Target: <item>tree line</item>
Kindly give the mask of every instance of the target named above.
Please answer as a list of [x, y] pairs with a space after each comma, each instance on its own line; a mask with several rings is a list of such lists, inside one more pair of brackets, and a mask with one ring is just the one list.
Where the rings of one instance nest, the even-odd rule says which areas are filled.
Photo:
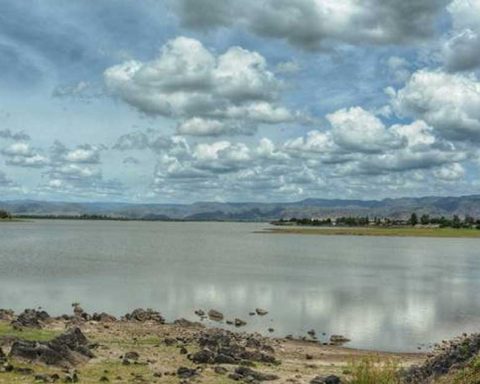
[[273, 223], [279, 225], [292, 224], [310, 226], [345, 226], [349, 227], [362, 226], [415, 226], [419, 225], [428, 226], [433, 226], [443, 228], [473, 228], [480, 229], [480, 220], [468, 215], [461, 219], [457, 214], [449, 218], [444, 216], [437, 217], [424, 214], [419, 217], [414, 211], [408, 220], [384, 217], [354, 216], [348, 216], [333, 218], [298, 218], [282, 219]]

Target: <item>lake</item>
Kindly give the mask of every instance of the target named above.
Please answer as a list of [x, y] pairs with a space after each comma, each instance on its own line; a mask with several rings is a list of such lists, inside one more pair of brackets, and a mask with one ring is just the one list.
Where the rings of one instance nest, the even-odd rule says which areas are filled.
[[[320, 333], [345, 335], [352, 340], [347, 346], [392, 351], [416, 351], [420, 344], [426, 345], [467, 332], [478, 332], [480, 328], [480, 239], [450, 239], [254, 234], [269, 224], [233, 223], [178, 223], [38, 220], [32, 222], [0, 223], [0, 308], [11, 308], [19, 311], [25, 308], [41, 306], [54, 315], [71, 312], [71, 302], [79, 301], [87, 312], [105, 311], [119, 316], [138, 307], [150, 307], [160, 310], [169, 321], [180, 317], [195, 320], [194, 310], [214, 308], [223, 312], [228, 320], [238, 317], [249, 322], [243, 329], [267, 334], [270, 327], [275, 329], [274, 336], [296, 335], [303, 336], [312, 328]], [[267, 309], [270, 313], [264, 317], [247, 315], [257, 307]]]

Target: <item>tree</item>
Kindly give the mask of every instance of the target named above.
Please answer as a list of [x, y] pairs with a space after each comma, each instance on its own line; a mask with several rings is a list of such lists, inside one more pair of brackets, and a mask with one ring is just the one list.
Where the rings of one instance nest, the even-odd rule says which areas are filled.
[[417, 213], [412, 213], [410, 218], [409, 223], [410, 225], [414, 226], [418, 224], [418, 218], [416, 214]]
[[0, 219], [6, 219], [11, 218], [11, 214], [8, 212], [4, 210], [0, 210]]
[[430, 224], [430, 219], [429, 215], [425, 214], [423, 214], [420, 219], [420, 223], [423, 225], [426, 225]]

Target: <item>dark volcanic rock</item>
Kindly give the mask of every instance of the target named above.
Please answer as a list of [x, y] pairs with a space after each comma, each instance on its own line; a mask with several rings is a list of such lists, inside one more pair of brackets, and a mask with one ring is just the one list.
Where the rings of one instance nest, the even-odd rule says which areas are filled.
[[202, 324], [198, 322], [193, 322], [183, 318], [181, 318], [174, 321], [175, 326], [176, 325], [187, 328], [203, 328], [206, 327]]
[[237, 327], [241, 327], [247, 325], [247, 322], [242, 320], [238, 318], [236, 318], [234, 322], [235, 326]]
[[198, 375], [197, 370], [196, 369], [192, 369], [185, 367], [179, 367], [177, 371], [177, 376], [182, 379], [186, 379], [191, 378], [197, 375]]
[[265, 310], [260, 308], [256, 308], [256, 310], [255, 310], [258, 315], [260, 316], [264, 316], [268, 314], [268, 311]]
[[151, 309], [146, 309], [146, 310], [139, 308], [140, 309], [136, 309], [132, 312], [124, 316], [125, 320], [130, 321], [136, 321], [140, 322], [153, 321], [161, 324], [165, 324], [165, 320], [160, 313]]
[[429, 359], [421, 366], [413, 366], [404, 373], [403, 378], [403, 382], [410, 384], [414, 384], [427, 383], [431, 381], [435, 378], [447, 374], [453, 367], [463, 367], [470, 359], [478, 354], [480, 350], [480, 334], [474, 334], [470, 336], [465, 336], [453, 340], [445, 344], [441, 350]]
[[263, 381], [270, 381], [279, 379], [278, 375], [271, 374], [267, 374], [259, 372], [247, 367], [237, 367], [234, 374], [229, 375], [229, 377], [235, 380], [245, 380], [252, 381], [250, 380]]
[[210, 329], [203, 332], [198, 336], [197, 341], [202, 350], [190, 356], [191, 360], [196, 363], [207, 364], [238, 364], [244, 360], [267, 363], [277, 364], [278, 362], [273, 355], [274, 350], [263, 338], [251, 336], [247, 337], [226, 330], [218, 329]]
[[209, 316], [210, 320], [217, 321], [221, 321], [225, 318], [224, 317], [223, 313], [220, 312], [213, 309], [210, 309], [208, 313], [208, 318]]
[[49, 365], [54, 365], [64, 367], [70, 367], [94, 357], [90, 349], [88, 340], [83, 334], [79, 328], [74, 328], [61, 335], [49, 342], [40, 342], [21, 340], [16, 341], [12, 346], [9, 356], [23, 359], [34, 362], [40, 362]]
[[103, 312], [99, 313], [94, 313], [92, 316], [92, 320], [100, 322], [113, 322], [117, 321], [116, 317], [107, 313]]
[[310, 381], [310, 384], [341, 384], [341, 381], [339, 377], [334, 375], [330, 375], [324, 377], [318, 376], [314, 378]]
[[1, 309], [0, 310], [0, 320], [7, 321], [12, 321], [14, 317], [14, 312], [13, 310]]
[[48, 313], [44, 311], [38, 311], [34, 309], [27, 309], [22, 313], [14, 320], [10, 323], [15, 327], [42, 328], [44, 324], [50, 317]]

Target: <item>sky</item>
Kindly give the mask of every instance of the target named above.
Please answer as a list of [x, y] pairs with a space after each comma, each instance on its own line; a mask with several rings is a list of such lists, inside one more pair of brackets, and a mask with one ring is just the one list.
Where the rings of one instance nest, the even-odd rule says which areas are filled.
[[189, 203], [197, 201], [296, 201], [308, 198], [380, 199], [408, 196], [479, 194], [480, 92], [480, 0], [68, 0], [0, 0], [0, 200], [29, 199], [64, 201], [104, 201], [164, 203]]

